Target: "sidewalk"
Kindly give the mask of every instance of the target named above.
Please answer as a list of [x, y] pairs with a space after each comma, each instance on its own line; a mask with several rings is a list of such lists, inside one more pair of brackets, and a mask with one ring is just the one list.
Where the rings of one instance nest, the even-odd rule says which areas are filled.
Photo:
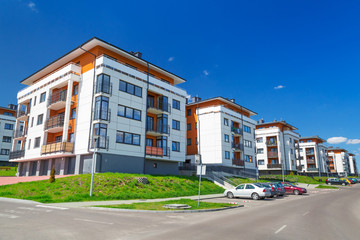
[[[16, 177], [1, 177], [0, 175], [0, 186], [5, 185], [14, 184], [22, 182], [28, 182], [44, 180], [49, 179], [50, 176], [40, 176]], [[69, 175], [56, 175], [55, 178], [59, 178], [71, 176]]]
[[[59, 207], [76, 208], [82, 207], [97, 206], [107, 205], [124, 204], [129, 204], [143, 202], [157, 202], [171, 200], [175, 200], [185, 198], [195, 200], [199, 199], [198, 198], [197, 194], [196, 196], [186, 196], [170, 198], [152, 199], [143, 199], [125, 200], [121, 200], [101, 201], [79, 202], [54, 203], [46, 204], [48, 205]], [[212, 194], [208, 195], [201, 195], [200, 198], [201, 200], [215, 198], [224, 197], [224, 195], [222, 194]]]

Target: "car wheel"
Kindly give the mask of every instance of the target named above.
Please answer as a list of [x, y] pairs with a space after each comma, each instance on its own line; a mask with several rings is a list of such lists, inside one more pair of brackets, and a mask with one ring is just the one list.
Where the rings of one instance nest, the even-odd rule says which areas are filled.
[[326, 184], [331, 185], [331, 183], [329, 182]]
[[342, 186], [345, 186], [347, 184], [343, 183], [342, 182]]
[[232, 192], [228, 192], [227, 195], [228, 198], [234, 198], [234, 196]]
[[259, 200], [260, 198], [258, 194], [257, 193], [253, 193], [251, 196], [253, 200]]
[[300, 194], [299, 190], [295, 190], [292, 192], [296, 195], [299, 195]]

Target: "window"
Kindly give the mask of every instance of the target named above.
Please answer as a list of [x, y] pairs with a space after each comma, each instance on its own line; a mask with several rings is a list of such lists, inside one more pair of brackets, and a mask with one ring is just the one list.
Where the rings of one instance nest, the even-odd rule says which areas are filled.
[[74, 135], [75, 134], [71, 133], [69, 135], [69, 142], [73, 142], [74, 140]]
[[244, 144], [246, 148], [247, 147], [251, 148], [252, 146], [252, 142], [247, 140], [244, 140]]
[[71, 115], [70, 119], [75, 119], [76, 115], [76, 108], [73, 108], [71, 111]]
[[191, 144], [191, 138], [187, 138], [187, 146], [190, 146]]
[[41, 115], [38, 115], [37, 121], [37, 125], [39, 125], [43, 123], [43, 114], [39, 114]]
[[116, 141], [117, 143], [121, 143], [133, 145], [140, 145], [140, 135], [132, 133], [125, 132], [119, 131], [117, 131], [116, 136]]
[[180, 152], [180, 142], [177, 142], [173, 141], [172, 144], [172, 151]]
[[62, 141], [62, 136], [60, 135], [61, 136], [56, 136], [55, 138], [55, 142], [58, 143]]
[[257, 138], [256, 139], [257, 144], [258, 143], [262, 143], [263, 142], [263, 138], [261, 137]]
[[40, 147], [40, 139], [42, 138], [38, 137], [36, 139], [35, 137], [34, 148], [36, 148]]
[[122, 105], [118, 105], [118, 110], [117, 115], [119, 116], [128, 118], [141, 121], [141, 111], [139, 110], [128, 107]]
[[263, 154], [264, 153], [264, 149], [263, 148], [259, 148], [258, 150], [257, 148], [257, 153], [259, 154]]
[[128, 83], [124, 81], [120, 80], [119, 86], [119, 90], [136, 96], [141, 97], [142, 97], [142, 88], [132, 84]]
[[293, 153], [293, 149], [290, 149], [291, 153], [292, 155]]
[[265, 165], [265, 164], [264, 160], [258, 160], [258, 165]]
[[1, 149], [0, 155], [9, 155], [10, 151], [9, 149]]
[[29, 139], [28, 148], [29, 150], [31, 146], [31, 139]]
[[3, 140], [2, 141], [4, 142], [11, 143], [11, 137], [7, 136], [3, 136]]
[[255, 189], [255, 187], [249, 184], [247, 184], [246, 187], [246, 189]]
[[229, 151], [225, 151], [225, 159], [230, 159], [230, 152]]
[[13, 113], [8, 112], [4, 112], [3, 114], [9, 116], [13, 116]]
[[34, 100], [33, 106], [37, 105], [36, 104], [37, 97], [35, 95]]
[[197, 137], [195, 138], [196, 144], [197, 145], [198, 145], [198, 141]]
[[176, 109], [180, 110], [180, 101], [173, 99], [173, 108]]
[[229, 142], [229, 135], [225, 134], [224, 135], [224, 140], [225, 142]]
[[34, 119], [34, 117], [32, 117], [31, 122], [31, 127], [33, 127]]
[[180, 121], [174, 120], [172, 120], [172, 129], [179, 130], [180, 130]]
[[4, 129], [9, 130], [13, 130], [14, 129], [14, 125], [13, 124], [5, 123], [4, 128]]
[[40, 103], [44, 102], [46, 99], [46, 92], [43, 92], [40, 96]]
[[97, 120], [99, 119], [104, 120], [109, 120], [108, 117], [109, 119], [108, 113], [109, 99], [108, 97], [100, 96], [95, 98], [95, 106], [94, 119]]
[[224, 124], [225, 126], [229, 126], [229, 120], [225, 118], [224, 119]]
[[94, 125], [94, 135], [96, 135], [99, 137], [97, 138], [96, 139], [96, 146], [93, 147], [102, 148], [106, 148], [107, 144], [106, 145], [107, 139], [107, 126], [106, 124], [102, 124], [98, 123]]
[[303, 149], [301, 148], [300, 147], [299, 152], [303, 152]]
[[292, 143], [292, 138], [289, 138], [289, 143]]
[[191, 116], [191, 109], [187, 109], [187, 116]]
[[248, 155], [245, 155], [245, 162], [250, 162], [251, 164], [252, 160], [252, 156]]
[[105, 74], [101, 74], [97, 76], [96, 89], [96, 93], [110, 93], [110, 76]]
[[75, 85], [73, 89], [73, 94], [72, 95], [74, 96], [78, 94], [78, 89], [79, 85]]
[[243, 128], [244, 131], [248, 133], [251, 133], [251, 128], [248, 126], [244, 125]]
[[149, 138], [146, 138], [146, 146], [151, 146], [152, 148], [153, 144], [153, 140]]
[[191, 129], [191, 123], [187, 124], [187, 131], [190, 131]]

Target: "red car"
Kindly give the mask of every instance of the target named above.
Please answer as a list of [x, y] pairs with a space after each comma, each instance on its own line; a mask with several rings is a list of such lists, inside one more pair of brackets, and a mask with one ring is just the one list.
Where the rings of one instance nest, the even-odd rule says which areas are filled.
[[284, 184], [285, 192], [289, 194], [289, 193], [292, 194], [292, 193], [296, 195], [300, 195], [308, 192], [307, 191], [305, 188], [298, 187], [288, 182], [282, 182], [283, 186]]

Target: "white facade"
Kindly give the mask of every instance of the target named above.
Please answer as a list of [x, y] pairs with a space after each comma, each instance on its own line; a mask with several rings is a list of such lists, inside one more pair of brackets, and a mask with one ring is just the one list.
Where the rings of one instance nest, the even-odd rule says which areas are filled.
[[349, 158], [350, 172], [352, 174], [358, 174], [357, 170], [357, 166], [356, 162], [355, 155], [351, 154], [349, 154]]
[[337, 152], [331, 151], [330, 148], [327, 155], [333, 159], [335, 171], [334, 172], [338, 174], [340, 176], [346, 176], [350, 174], [351, 173], [350, 171], [349, 154], [345, 151], [340, 151], [342, 152], [336, 151]]
[[255, 133], [256, 139], [257, 158], [259, 170], [274, 170], [281, 171], [282, 169], [288, 171], [297, 171], [296, 164], [296, 147], [295, 142], [298, 142], [299, 138], [299, 134], [293, 131], [289, 130], [282, 131], [279, 127], [274, 126], [272, 127], [256, 129]]
[[315, 142], [316, 141], [308, 140], [300, 140], [299, 146], [299, 154], [300, 158], [299, 171], [310, 173], [319, 172], [324, 173], [328, 173], [329, 171], [327, 162], [328, 160], [328, 149], [324, 144]]
[[15, 122], [16, 117], [14, 116], [0, 114], [0, 163], [3, 162], [8, 162], [9, 160], [9, 154], [11, 150], [13, 135], [14, 134]]

